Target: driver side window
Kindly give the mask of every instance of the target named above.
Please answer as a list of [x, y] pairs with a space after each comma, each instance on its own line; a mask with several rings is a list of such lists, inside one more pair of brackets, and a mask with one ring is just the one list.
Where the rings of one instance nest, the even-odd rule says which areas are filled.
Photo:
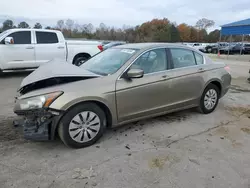
[[167, 59], [165, 47], [161, 49], [157, 49], [149, 51], [140, 56], [133, 64], [131, 67], [132, 68], [142, 69], [144, 72], [144, 74], [147, 74], [156, 72], [163, 71], [167, 69]]
[[[31, 44], [31, 32], [29, 31], [19, 31], [12, 33], [7, 36], [8, 37], [13, 37], [14, 41], [14, 44]], [[4, 39], [0, 42], [3, 44], [4, 44]]]

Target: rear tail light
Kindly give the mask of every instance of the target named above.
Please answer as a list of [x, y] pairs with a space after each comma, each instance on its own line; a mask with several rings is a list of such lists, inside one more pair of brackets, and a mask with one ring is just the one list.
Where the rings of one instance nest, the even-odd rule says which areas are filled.
[[230, 67], [229, 66], [225, 66], [224, 68], [229, 74], [230, 72]]
[[98, 45], [98, 49], [101, 51], [103, 51], [103, 46], [102, 45]]

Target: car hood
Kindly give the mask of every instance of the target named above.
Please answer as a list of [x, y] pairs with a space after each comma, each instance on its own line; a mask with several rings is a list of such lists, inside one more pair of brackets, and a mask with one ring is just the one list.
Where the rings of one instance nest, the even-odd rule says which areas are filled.
[[36, 86], [36, 90], [39, 83], [39, 88], [41, 88], [53, 85], [64, 83], [81, 80], [91, 78], [99, 77], [101, 76], [91, 72], [84, 69], [60, 60], [53, 60], [41, 66], [26, 77], [23, 80], [20, 86], [19, 91], [30, 86], [34, 87], [35, 84]]

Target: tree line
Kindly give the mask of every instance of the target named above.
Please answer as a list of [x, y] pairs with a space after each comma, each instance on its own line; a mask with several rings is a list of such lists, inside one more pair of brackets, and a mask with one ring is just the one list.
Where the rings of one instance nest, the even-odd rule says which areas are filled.
[[[50, 29], [61, 30], [66, 38], [84, 38], [88, 39], [109, 40], [114, 40], [132, 42], [218, 42], [220, 35], [220, 30], [215, 30], [209, 33], [207, 31], [208, 28], [214, 26], [214, 21], [209, 19], [203, 18], [197, 21], [195, 26], [191, 26], [187, 24], [183, 23], [177, 25], [176, 23], [172, 22], [166, 18], [161, 19], [154, 19], [150, 21], [141, 24], [134, 27], [126, 26], [125, 25], [121, 28], [110, 27], [102, 23], [96, 28], [90, 23], [81, 25], [70, 19], [64, 20], [58, 20], [55, 26], [48, 26], [44, 29]], [[12, 20], [5, 20], [0, 28], [0, 32], [8, 29], [15, 28], [34, 28], [41, 29], [43, 28], [40, 23], [36, 23], [33, 27], [24, 21], [19, 23], [16, 27]], [[232, 41], [241, 41], [241, 36], [234, 36]], [[226, 37], [224, 41], [229, 41], [229, 37]], [[245, 38], [246, 40], [250, 38]]]

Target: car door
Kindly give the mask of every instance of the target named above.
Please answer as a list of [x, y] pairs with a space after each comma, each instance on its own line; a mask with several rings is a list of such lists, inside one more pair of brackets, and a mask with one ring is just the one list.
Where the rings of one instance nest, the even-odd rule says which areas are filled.
[[1, 54], [3, 58], [3, 69], [7, 70], [10, 69], [18, 69], [35, 68], [36, 66], [35, 61], [35, 57], [34, 44], [32, 44], [32, 35], [31, 31], [16, 31], [6, 36], [9, 37], [13, 37], [14, 43], [12, 44], [5, 44], [4, 42], [4, 38], [1, 42]]
[[116, 96], [118, 117], [118, 121], [121, 122], [127, 121], [133, 119], [139, 118], [150, 115], [156, 113], [160, 113], [164, 109], [167, 104], [168, 90], [168, 86], [165, 81], [166, 77], [166, 72], [168, 63], [168, 59], [166, 53], [166, 48], [159, 48], [148, 51], [141, 55], [137, 60], [133, 62], [129, 69], [138, 68], [144, 70], [144, 76], [141, 78], [135, 78], [131, 80], [126, 79], [121, 77], [117, 80], [116, 85]]
[[206, 70], [203, 64], [204, 59], [202, 55], [189, 49], [181, 48], [170, 48], [169, 51], [171, 55], [171, 74], [169, 74], [168, 79], [171, 80], [171, 96], [168, 97], [171, 99], [170, 109], [177, 109], [181, 108], [190, 107], [197, 104], [202, 92], [205, 83], [203, 77]]
[[36, 61], [38, 65], [41, 65], [46, 63], [54, 59], [59, 59], [65, 61], [66, 59], [66, 47], [65, 42], [59, 41], [58, 37], [56, 32], [42, 31], [35, 31], [36, 40], [35, 49]]

